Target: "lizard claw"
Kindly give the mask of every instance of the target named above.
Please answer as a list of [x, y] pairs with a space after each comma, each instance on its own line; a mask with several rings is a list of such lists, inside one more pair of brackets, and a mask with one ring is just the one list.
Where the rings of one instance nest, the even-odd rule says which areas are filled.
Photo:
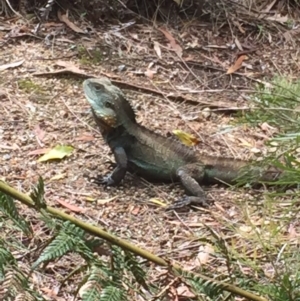
[[100, 176], [96, 177], [92, 177], [89, 179], [93, 180], [94, 183], [98, 185], [104, 185], [111, 186], [115, 185], [115, 180], [114, 182], [113, 178], [109, 175], [104, 177]]
[[191, 196], [187, 196], [175, 202], [174, 203], [166, 208], [167, 211], [172, 210], [179, 209], [189, 205], [199, 205], [206, 208], [209, 207], [207, 200], [199, 197]]

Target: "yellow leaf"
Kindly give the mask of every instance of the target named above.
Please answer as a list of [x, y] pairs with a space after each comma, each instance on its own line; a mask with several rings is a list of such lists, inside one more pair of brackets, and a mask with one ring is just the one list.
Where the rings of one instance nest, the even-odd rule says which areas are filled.
[[179, 130], [173, 130], [173, 134], [175, 134], [179, 139], [182, 143], [188, 146], [193, 146], [199, 144], [199, 140], [194, 136], [183, 131]]
[[96, 198], [88, 197], [86, 197], [85, 200], [89, 202], [93, 202], [97, 200]]
[[250, 148], [253, 147], [251, 143], [250, 143], [246, 140], [242, 138], [238, 138], [238, 140], [242, 143], [239, 143], [239, 145]]
[[155, 204], [159, 205], [163, 207], [164, 207], [168, 206], [159, 199], [151, 198], [149, 201]]
[[72, 152], [74, 148], [71, 146], [63, 145], [59, 145], [50, 150], [48, 152], [38, 159], [38, 162], [44, 162], [50, 160], [57, 159], [61, 159], [65, 157], [65, 156], [69, 156]]
[[65, 177], [66, 175], [66, 173], [60, 173], [62, 174], [58, 174], [54, 176], [50, 179], [50, 181], [59, 180]]
[[107, 199], [97, 199], [97, 204], [103, 205], [119, 197], [118, 196], [118, 195]]

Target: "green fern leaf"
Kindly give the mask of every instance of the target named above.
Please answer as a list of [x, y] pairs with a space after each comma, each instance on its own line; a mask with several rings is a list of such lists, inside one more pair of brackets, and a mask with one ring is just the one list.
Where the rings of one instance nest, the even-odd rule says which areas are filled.
[[11, 197], [6, 195], [2, 193], [0, 193], [0, 211], [8, 218], [22, 231], [28, 236], [32, 233], [31, 229], [26, 220], [21, 217], [18, 212], [14, 201]]
[[6, 246], [3, 241], [0, 241], [0, 280], [4, 278], [5, 270], [5, 268], [9, 265], [17, 265], [17, 263], [15, 259]]
[[206, 281], [194, 275], [190, 274], [186, 279], [187, 283], [189, 283], [195, 291], [197, 295], [204, 294], [209, 297], [213, 300], [217, 300], [220, 296], [222, 293], [224, 289], [213, 281]]
[[125, 301], [127, 300], [126, 295], [125, 295], [123, 290], [120, 289], [113, 286], [106, 286], [101, 293], [101, 301]]
[[80, 240], [83, 237], [84, 231], [73, 224], [69, 222], [65, 222], [55, 238], [51, 242], [43, 251], [37, 261], [33, 264], [32, 269], [34, 269], [40, 264], [47, 261], [56, 259], [61, 257], [71, 251], [74, 251], [79, 239]]
[[91, 282], [87, 282], [84, 286], [82, 286], [80, 290], [80, 294], [82, 298], [83, 301], [96, 301], [101, 300], [101, 287], [98, 283], [94, 281], [89, 281]]
[[148, 290], [148, 287], [146, 283], [146, 273], [142, 268], [137, 260], [137, 257], [135, 256], [131, 253], [127, 251], [125, 251], [125, 260], [127, 268], [131, 271], [135, 278], [138, 283]]
[[46, 207], [46, 203], [44, 197], [44, 182], [42, 178], [43, 177], [39, 177], [38, 183], [37, 185], [30, 194], [31, 199], [34, 201], [36, 208], [40, 209], [39, 210], [47, 208]]
[[91, 268], [89, 272], [88, 282], [91, 281], [97, 281], [95, 282], [100, 283], [104, 286], [111, 284], [110, 283], [110, 279], [111, 273], [109, 269], [105, 266], [98, 262], [93, 264], [92, 264]]

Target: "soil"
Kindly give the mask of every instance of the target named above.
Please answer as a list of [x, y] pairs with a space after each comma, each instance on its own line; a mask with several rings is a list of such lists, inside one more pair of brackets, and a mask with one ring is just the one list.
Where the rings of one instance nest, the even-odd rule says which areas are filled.
[[[241, 116], [253, 105], [250, 99], [255, 91], [255, 86], [279, 74], [294, 79], [299, 77], [298, 41], [270, 34], [262, 38], [259, 33], [246, 27], [244, 32], [231, 32], [227, 26], [216, 28], [214, 24], [196, 21], [184, 24], [175, 29], [162, 24], [155, 26], [147, 24], [107, 24], [94, 28], [86, 22], [71, 21], [84, 31], [88, 27], [93, 29], [83, 34], [77, 33], [65, 24], [51, 21], [42, 25], [40, 38], [30, 33], [36, 24], [23, 24], [25, 30], [14, 33], [13, 28], [17, 23], [1, 20], [1, 25], [5, 24], [7, 31], [0, 31], [0, 68], [1, 72], [0, 87], [1, 106], [0, 129], [0, 161], [1, 179], [22, 192], [27, 193], [36, 185], [40, 175], [44, 178], [47, 204], [72, 214], [78, 218], [106, 229], [138, 246], [158, 255], [175, 260], [188, 269], [197, 269], [201, 266], [216, 274], [224, 273], [226, 266], [224, 258], [215, 256], [214, 241], [210, 228], [235, 251], [252, 255], [257, 251], [254, 236], [253, 225], [266, 230], [265, 223], [274, 221], [274, 216], [283, 209], [279, 203], [266, 213], [269, 203], [263, 189], [236, 188], [217, 185], [204, 188], [213, 204], [210, 208], [190, 208], [177, 212], [167, 212], [162, 205], [171, 203], [185, 194], [179, 184], [150, 183], [129, 173], [119, 187], [100, 187], [89, 181], [88, 176], [104, 175], [111, 171], [114, 159], [92, 119], [82, 88], [83, 79], [90, 76], [107, 76], [120, 86], [136, 111], [138, 122], [159, 133], [167, 135], [178, 129], [194, 135], [200, 141], [195, 150], [211, 155], [245, 159], [263, 157], [266, 152], [265, 142], [275, 133], [277, 129], [260, 125], [254, 128], [246, 124], [239, 124], [237, 116]], [[58, 264], [48, 268], [35, 280], [47, 295], [80, 260], [69, 254]], [[31, 222], [35, 235], [28, 247], [47, 241], [49, 233], [44, 233], [42, 223], [36, 221], [36, 212], [23, 205], [18, 205], [22, 214]], [[38, 158], [48, 149], [58, 145], [68, 145], [74, 148], [71, 155], [59, 160], [39, 162]], [[71, 283], [58, 294], [63, 301], [74, 288]], [[149, 271], [153, 277], [161, 272], [153, 266]], [[277, 235], [285, 236], [287, 228], [283, 228]], [[200, 255], [209, 246], [208, 257]], [[230, 67], [237, 70], [230, 74]]]

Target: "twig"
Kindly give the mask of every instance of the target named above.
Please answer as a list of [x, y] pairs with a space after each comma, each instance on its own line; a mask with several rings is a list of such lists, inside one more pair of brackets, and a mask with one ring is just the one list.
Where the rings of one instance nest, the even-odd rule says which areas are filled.
[[[202, 274], [188, 271], [185, 271], [180, 265], [173, 263], [173, 264], [166, 260], [146, 250], [140, 248], [122, 239], [107, 232], [101, 228], [84, 222], [62, 211], [50, 206], [45, 206], [47, 207], [42, 209], [62, 220], [69, 221], [92, 235], [102, 238], [111, 243], [118, 246], [159, 265], [162, 266], [168, 267], [170, 271], [176, 276], [184, 274], [194, 278], [197, 277], [207, 282], [213, 283], [221, 288], [234, 294], [242, 296], [247, 299], [255, 301], [268, 301], [267, 299], [251, 293], [231, 284], [225, 283], [206, 276]], [[20, 201], [21, 202], [31, 208], [37, 209], [33, 200], [29, 196], [18, 191], [8, 185], [4, 182], [0, 180], [0, 191], [9, 196]]]

